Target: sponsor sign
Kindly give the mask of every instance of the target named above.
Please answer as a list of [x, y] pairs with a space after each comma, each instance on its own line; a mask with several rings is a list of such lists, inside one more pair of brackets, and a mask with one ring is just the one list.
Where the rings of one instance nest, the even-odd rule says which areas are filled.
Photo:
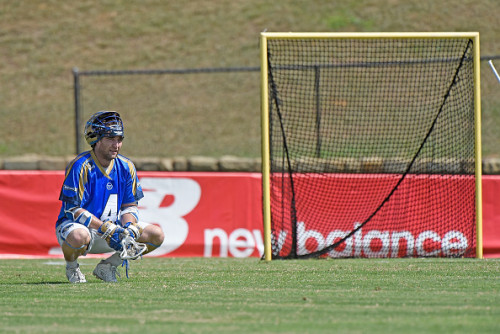
[[[401, 175], [391, 174], [329, 174], [321, 175], [297, 175], [294, 179], [294, 191], [297, 199], [294, 203], [296, 210], [297, 224], [296, 247], [297, 255], [306, 255], [348, 238], [328, 255], [334, 257], [439, 257], [460, 256], [475, 257], [476, 237], [475, 232], [476, 216], [474, 190], [475, 190], [474, 177], [462, 175], [409, 175], [398, 185]], [[287, 257], [292, 250], [291, 215], [291, 199], [287, 197], [290, 192], [282, 194], [281, 187], [289, 187], [289, 183], [282, 181], [281, 175], [276, 175], [273, 183], [271, 196], [276, 204], [271, 210], [275, 222], [282, 222], [282, 227], [275, 226], [275, 241], [274, 254]], [[320, 201], [310, 195], [311, 190], [328, 195], [328, 200]], [[397, 192], [392, 193], [396, 184], [398, 184]], [[468, 196], [468, 202], [464, 203], [463, 198]], [[378, 189], [370, 193], [366, 190]], [[388, 194], [392, 195], [387, 202]]]
[[[164, 229], [165, 240], [162, 246], [147, 256], [198, 257], [261, 257], [263, 253], [261, 187], [261, 177], [259, 173], [188, 173], [138, 172], [145, 197], [139, 202], [140, 220], [159, 225]], [[3, 231], [0, 235], [0, 257], [18, 256], [39, 257], [60, 257], [62, 253], [55, 236], [55, 223], [62, 203], [58, 200], [65, 173], [61, 171], [0, 171], [0, 227]]]
[[[145, 196], [140, 202], [140, 219], [163, 227], [166, 238], [165, 243], [149, 256], [188, 257], [261, 257], [263, 253], [261, 173], [219, 173], [138, 172]], [[58, 199], [64, 176], [64, 171], [0, 171], [0, 258], [19, 257], [61, 257], [61, 251], [55, 236], [55, 222], [61, 205]], [[383, 227], [373, 229], [361, 228], [350, 240], [329, 255], [337, 257], [356, 255], [383, 257], [392, 257], [410, 252], [424, 256], [433, 255], [436, 249], [454, 254], [458, 253], [471, 242], [464, 232], [450, 228], [444, 234], [432, 228], [417, 230], [402, 230], [394, 231]], [[483, 181], [483, 241], [485, 257], [500, 257], [500, 207], [497, 203], [500, 192], [500, 176], [484, 176]], [[307, 226], [301, 219], [298, 226], [299, 249], [313, 250], [320, 245], [341, 237], [358, 223], [353, 220], [348, 228], [331, 231], [319, 231]], [[282, 231], [281, 240], [287, 240], [286, 231]]]
[[262, 205], [260, 199], [261, 177], [258, 173], [139, 173], [140, 180], [145, 196], [139, 207], [141, 220], [146, 222], [160, 225], [163, 229], [166, 237], [163, 245], [148, 256], [193, 256], [216, 257], [260, 257], [263, 252], [262, 229]]

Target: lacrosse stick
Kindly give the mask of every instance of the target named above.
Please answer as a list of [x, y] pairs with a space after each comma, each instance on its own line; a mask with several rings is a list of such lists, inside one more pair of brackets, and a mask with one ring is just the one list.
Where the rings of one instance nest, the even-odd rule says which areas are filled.
[[134, 260], [140, 257], [147, 249], [147, 245], [143, 243], [139, 243], [134, 240], [130, 235], [127, 235], [121, 242], [121, 244], [123, 248], [122, 252], [120, 254], [120, 258], [123, 260]]

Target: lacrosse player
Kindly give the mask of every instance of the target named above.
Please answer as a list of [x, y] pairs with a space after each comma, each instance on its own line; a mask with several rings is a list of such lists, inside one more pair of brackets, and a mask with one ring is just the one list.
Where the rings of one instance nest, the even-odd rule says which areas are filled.
[[115, 251], [114, 254], [98, 263], [92, 274], [105, 282], [117, 282], [117, 267], [124, 264], [128, 265], [128, 259], [135, 259], [157, 248], [162, 244], [164, 237], [162, 229], [158, 226], [139, 221], [138, 202], [143, 196], [134, 165], [130, 160], [119, 154], [124, 134], [122, 119], [118, 113], [113, 111], [100, 111], [93, 115], [85, 125], [84, 134], [87, 142], [93, 149], [79, 155], [67, 166], [60, 196], [62, 205], [56, 225], [56, 235], [66, 261], [66, 275], [70, 283], [85, 283], [86, 279], [77, 262], [78, 257], [91, 253], [95, 254]]

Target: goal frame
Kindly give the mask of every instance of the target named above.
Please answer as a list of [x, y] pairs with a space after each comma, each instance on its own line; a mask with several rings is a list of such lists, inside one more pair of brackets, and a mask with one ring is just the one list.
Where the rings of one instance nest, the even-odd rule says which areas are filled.
[[318, 33], [310, 32], [261, 32], [260, 37], [261, 87], [261, 130], [262, 180], [263, 218], [264, 242], [264, 261], [272, 261], [271, 228], [270, 195], [270, 149], [269, 126], [269, 92], [267, 52], [267, 41], [274, 39], [302, 39], [306, 38], [323, 39], [407, 39], [415, 38], [426, 39], [467, 38], [474, 40], [474, 83], [475, 159], [475, 189], [476, 219], [476, 258], [483, 259], [482, 232], [482, 186], [481, 182], [482, 174], [481, 131], [480, 66], [480, 49], [479, 32], [418, 32], [406, 33], [402, 32], [394, 33], [383, 32], [375, 33], [332, 33], [322, 32]]

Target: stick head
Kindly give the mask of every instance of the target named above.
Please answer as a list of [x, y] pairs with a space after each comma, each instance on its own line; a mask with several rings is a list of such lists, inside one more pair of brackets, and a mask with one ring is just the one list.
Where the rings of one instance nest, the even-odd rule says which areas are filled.
[[134, 260], [140, 257], [147, 249], [147, 245], [145, 244], [136, 242], [130, 235], [126, 235], [121, 242], [123, 249], [121, 253], [120, 254], [120, 258], [123, 260]]

